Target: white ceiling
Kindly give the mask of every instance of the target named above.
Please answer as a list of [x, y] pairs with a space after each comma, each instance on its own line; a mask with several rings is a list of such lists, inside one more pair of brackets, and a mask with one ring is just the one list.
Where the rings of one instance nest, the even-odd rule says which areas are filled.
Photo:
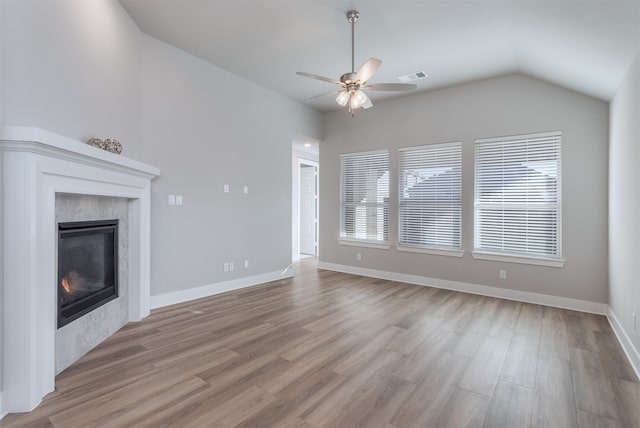
[[[356, 69], [370, 57], [379, 58], [384, 62], [370, 83], [400, 82], [397, 76], [423, 70], [430, 76], [418, 82], [418, 90], [427, 90], [514, 72], [521, 72], [607, 101], [613, 97], [631, 61], [640, 48], [640, 0], [622, 1], [609, 0], [535, 1], [475, 1], [331, 0], [120, 0], [142, 31], [233, 73], [298, 101], [332, 90], [331, 84], [298, 76], [295, 71], [304, 71], [337, 79], [351, 68], [350, 27], [345, 15], [352, 8], [359, 10], [360, 18], [356, 25]], [[336, 109], [335, 97], [327, 96], [307, 103], [321, 111]], [[368, 92], [374, 103], [392, 94]]]

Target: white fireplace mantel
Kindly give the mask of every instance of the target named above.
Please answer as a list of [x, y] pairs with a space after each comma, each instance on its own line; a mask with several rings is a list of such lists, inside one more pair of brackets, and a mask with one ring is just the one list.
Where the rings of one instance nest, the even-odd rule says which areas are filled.
[[2, 242], [1, 262], [3, 299], [3, 381], [2, 408], [0, 413], [32, 411], [46, 394], [54, 390], [55, 367], [56, 295], [56, 249], [55, 193], [68, 193], [129, 198], [130, 237], [129, 268], [130, 297], [129, 302], [129, 321], [140, 320], [149, 314], [150, 302], [150, 191], [151, 181], [160, 174], [159, 169], [122, 156], [116, 155], [37, 128], [27, 127], [0, 127], [0, 187], [3, 191], [0, 238]]

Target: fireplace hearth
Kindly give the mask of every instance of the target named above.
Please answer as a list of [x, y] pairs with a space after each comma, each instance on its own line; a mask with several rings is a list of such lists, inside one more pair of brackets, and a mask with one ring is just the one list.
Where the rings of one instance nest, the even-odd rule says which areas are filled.
[[118, 297], [118, 219], [112, 220], [89, 221], [58, 223], [58, 329], [63, 326]]

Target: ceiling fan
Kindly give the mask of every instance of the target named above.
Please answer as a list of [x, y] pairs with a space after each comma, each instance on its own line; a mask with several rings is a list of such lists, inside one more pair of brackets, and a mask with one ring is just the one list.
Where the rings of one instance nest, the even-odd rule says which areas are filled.
[[417, 88], [416, 84], [394, 83], [368, 84], [368, 80], [376, 73], [382, 62], [382, 61], [376, 58], [370, 58], [357, 72], [355, 71], [354, 38], [354, 27], [359, 17], [359, 12], [355, 10], [349, 10], [346, 15], [348, 20], [351, 24], [351, 39], [352, 63], [351, 72], [342, 75], [339, 81], [326, 77], [299, 71], [295, 74], [339, 85], [341, 88], [337, 90], [315, 96], [306, 100], [309, 101], [327, 95], [334, 93], [339, 93], [335, 101], [342, 107], [346, 106], [349, 113], [354, 116], [356, 110], [360, 108], [367, 109], [373, 106], [372, 102], [362, 89], [377, 91], [409, 91]]

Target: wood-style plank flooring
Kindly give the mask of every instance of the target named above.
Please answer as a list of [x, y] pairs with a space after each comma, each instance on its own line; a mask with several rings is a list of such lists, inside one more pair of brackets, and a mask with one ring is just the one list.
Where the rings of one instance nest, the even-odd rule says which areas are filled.
[[7, 415], [0, 423], [1, 427], [158, 427], [397, 427], [640, 427], [640, 385], [605, 317], [426, 287], [319, 270], [312, 258], [295, 265], [295, 277], [153, 311], [145, 321], [129, 324], [57, 377], [55, 391], [32, 413]]

